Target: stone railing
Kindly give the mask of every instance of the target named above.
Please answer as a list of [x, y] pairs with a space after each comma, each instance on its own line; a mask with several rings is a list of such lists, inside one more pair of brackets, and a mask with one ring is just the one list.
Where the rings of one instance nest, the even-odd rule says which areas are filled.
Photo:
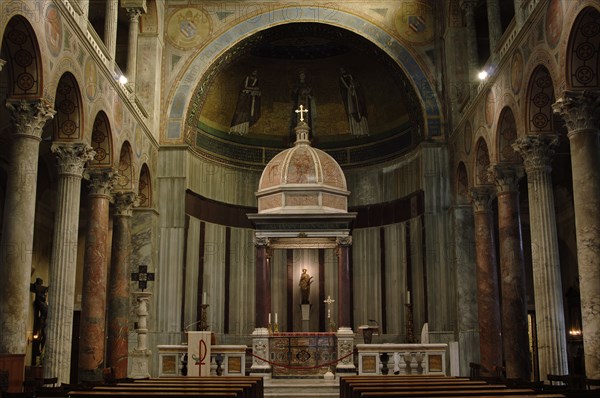
[[[211, 345], [210, 349], [211, 351], [211, 375], [222, 376], [236, 376], [245, 375], [246, 349], [249, 348], [245, 345]], [[186, 376], [187, 372], [187, 358], [188, 346], [184, 344], [180, 345], [157, 345], [159, 358], [158, 377]]]
[[358, 356], [358, 367], [359, 375], [377, 375], [381, 374], [386, 375], [412, 375], [423, 374], [446, 375], [446, 358], [447, 344], [396, 344], [387, 343], [383, 344], [357, 344]]

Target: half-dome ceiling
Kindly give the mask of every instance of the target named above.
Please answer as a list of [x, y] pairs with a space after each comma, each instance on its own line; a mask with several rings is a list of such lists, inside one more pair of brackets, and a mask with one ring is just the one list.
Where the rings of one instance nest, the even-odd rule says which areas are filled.
[[315, 23], [290, 23], [265, 30], [246, 39], [223, 55], [209, 70], [196, 89], [187, 119], [188, 139], [195, 150], [215, 160], [247, 167], [263, 168], [274, 155], [293, 144], [298, 114], [294, 111], [301, 105], [308, 109], [307, 120], [311, 128], [311, 139], [313, 146], [325, 150], [344, 167], [378, 162], [408, 151], [418, 142], [422, 124], [422, 114], [418, 99], [406, 76], [392, 59], [371, 43], [359, 35], [333, 26]]

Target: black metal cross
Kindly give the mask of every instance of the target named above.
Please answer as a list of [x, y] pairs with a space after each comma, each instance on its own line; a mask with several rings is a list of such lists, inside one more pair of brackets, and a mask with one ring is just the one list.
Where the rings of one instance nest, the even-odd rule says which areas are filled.
[[139, 265], [139, 271], [131, 274], [131, 280], [137, 282], [138, 282], [138, 288], [142, 291], [147, 288], [147, 281], [154, 281], [155, 274], [147, 272], [148, 266], [146, 265]]

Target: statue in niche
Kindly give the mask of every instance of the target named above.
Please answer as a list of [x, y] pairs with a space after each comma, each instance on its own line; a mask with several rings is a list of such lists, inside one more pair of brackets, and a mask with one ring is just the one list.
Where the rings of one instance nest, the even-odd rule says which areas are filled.
[[48, 286], [44, 286], [42, 278], [37, 277], [34, 283], [30, 284], [30, 291], [36, 295], [33, 303], [34, 311], [34, 323], [33, 328], [34, 340], [37, 344], [34, 347], [34, 351], [33, 353], [34, 357], [39, 357], [43, 350], [45, 343], [46, 336], [45, 335], [45, 331], [48, 309], [47, 298]]
[[350, 133], [354, 136], [369, 136], [367, 118], [367, 110], [361, 85], [354, 80], [352, 75], [343, 68], [340, 68], [340, 91], [345, 108], [350, 128]]
[[302, 304], [309, 304], [310, 289], [310, 285], [311, 285], [313, 281], [313, 277], [309, 275], [306, 268], [303, 268], [299, 283], [300, 291], [301, 289]]
[[246, 77], [242, 83], [235, 111], [233, 116], [229, 133], [236, 133], [242, 135], [248, 135], [249, 127], [255, 124], [260, 117], [261, 113], [261, 92], [258, 83], [258, 72], [255, 68], [250, 75]]
[[312, 138], [316, 133], [316, 128], [315, 124], [316, 120], [316, 101], [312, 87], [306, 78], [306, 72], [302, 69], [301, 69], [298, 76], [298, 80], [292, 92], [292, 98], [294, 102], [294, 106], [292, 110], [292, 116], [291, 133], [290, 138], [294, 141], [296, 137], [295, 128], [297, 125], [299, 119], [296, 111], [302, 104], [305, 109], [308, 109], [308, 113], [305, 119], [310, 129], [309, 134], [309, 138]]

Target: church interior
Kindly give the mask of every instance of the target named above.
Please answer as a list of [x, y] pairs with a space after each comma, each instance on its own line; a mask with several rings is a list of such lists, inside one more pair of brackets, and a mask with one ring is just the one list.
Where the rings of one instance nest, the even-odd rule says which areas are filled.
[[[0, 10], [0, 373], [15, 392], [33, 372], [61, 383], [181, 374], [194, 368], [186, 343], [205, 332], [214, 353], [226, 356], [226, 372], [287, 377], [380, 372], [382, 346], [409, 350], [393, 356], [397, 372], [426, 371], [456, 376], [483, 375], [549, 383], [549, 375], [576, 375], [600, 381], [600, 6], [596, 0], [410, 0], [345, 1], [235, 0], [2, 0]], [[290, 358], [298, 367], [326, 363], [315, 374], [276, 364]], [[410, 350], [440, 349], [424, 366]], [[292, 342], [313, 341], [308, 348], [293, 347]], [[241, 358], [226, 352], [240, 346]]]

